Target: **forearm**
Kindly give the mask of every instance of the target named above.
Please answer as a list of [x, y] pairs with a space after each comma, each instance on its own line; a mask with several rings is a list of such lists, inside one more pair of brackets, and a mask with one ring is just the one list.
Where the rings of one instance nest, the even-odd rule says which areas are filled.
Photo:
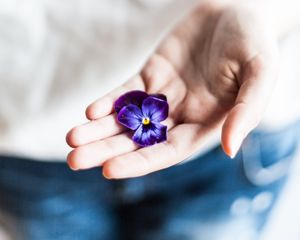
[[266, 15], [269, 19], [278, 37], [280, 37], [284, 35], [298, 27], [300, 27], [300, 2], [296, 0], [256, 0], [254, 2], [261, 13]]
[[258, 12], [259, 16], [263, 17], [266, 22], [273, 30], [277, 37], [281, 37], [300, 26], [300, 2], [297, 0], [257, 0], [253, 1], [245, 0], [232, 0], [239, 3], [237, 4], [242, 4], [249, 5], [250, 8], [254, 8]]
[[253, 10], [260, 16], [264, 19], [264, 21], [274, 32], [279, 38], [298, 27], [300, 28], [300, 2], [297, 0], [251, 0], [253, 1], [245, 0], [203, 0], [202, 3], [212, 3], [214, 2], [220, 5], [236, 6], [241, 5]]

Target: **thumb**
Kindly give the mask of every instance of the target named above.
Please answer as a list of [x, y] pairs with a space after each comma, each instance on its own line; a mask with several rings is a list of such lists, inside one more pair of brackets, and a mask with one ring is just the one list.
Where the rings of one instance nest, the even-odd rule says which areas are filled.
[[243, 69], [240, 89], [234, 106], [230, 111], [223, 125], [222, 132], [222, 147], [226, 154], [232, 158], [236, 155], [243, 141], [251, 130], [253, 130], [259, 123], [262, 117], [268, 103], [276, 81], [276, 64], [272, 61], [267, 61], [261, 56], [257, 56], [245, 64]]

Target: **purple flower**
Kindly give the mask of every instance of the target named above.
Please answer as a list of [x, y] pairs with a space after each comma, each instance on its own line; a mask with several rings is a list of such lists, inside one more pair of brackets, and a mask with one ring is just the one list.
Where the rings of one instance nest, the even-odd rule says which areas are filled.
[[143, 147], [166, 141], [167, 137], [167, 126], [160, 123], [168, 117], [169, 106], [167, 102], [166, 96], [162, 94], [155, 94], [149, 95], [142, 91], [131, 91], [121, 96], [115, 101], [114, 106], [115, 111], [118, 113], [117, 119], [119, 123], [120, 123], [129, 129], [134, 131], [132, 138], [134, 142]]

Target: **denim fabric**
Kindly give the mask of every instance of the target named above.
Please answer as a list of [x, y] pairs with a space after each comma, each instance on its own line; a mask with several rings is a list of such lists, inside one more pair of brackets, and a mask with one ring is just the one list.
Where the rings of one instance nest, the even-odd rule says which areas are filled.
[[44, 162], [5, 156], [0, 157], [0, 224], [12, 234], [12, 239], [23, 240], [118, 240], [190, 240], [258, 240], [260, 231], [264, 226], [285, 182], [291, 161], [297, 148], [300, 129], [300, 121], [276, 132], [255, 131], [248, 136], [241, 150], [234, 160], [226, 157], [221, 148], [217, 147], [208, 153], [192, 161], [136, 179], [108, 181], [103, 178], [99, 169], [73, 172], [64, 163]]

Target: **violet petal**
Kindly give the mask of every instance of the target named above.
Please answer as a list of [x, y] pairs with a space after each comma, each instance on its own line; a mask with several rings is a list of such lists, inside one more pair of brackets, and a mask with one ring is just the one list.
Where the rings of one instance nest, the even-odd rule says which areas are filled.
[[149, 96], [161, 99], [162, 100], [167, 101], [167, 97], [163, 94], [157, 93], [159, 94], [150, 94]]
[[159, 122], [165, 120], [168, 116], [169, 107], [167, 102], [158, 98], [154, 97], [149, 97], [145, 99], [142, 105], [142, 112], [144, 116], [145, 117], [149, 117], [152, 123], [153, 122]]
[[116, 100], [114, 104], [114, 108], [117, 113], [125, 106], [130, 105], [128, 104], [133, 104], [138, 106], [141, 107], [144, 100], [145, 99], [149, 96], [148, 94], [142, 91], [136, 90], [135, 91], [131, 91], [126, 93], [122, 95]]
[[152, 123], [149, 125], [141, 125], [135, 132], [132, 138], [134, 142], [143, 147], [154, 145], [155, 143], [159, 143], [167, 140], [167, 126], [165, 126], [159, 123]]
[[133, 104], [129, 104], [129, 105], [123, 107], [119, 112], [117, 118], [120, 123], [126, 127], [132, 130], [136, 130], [142, 123], [141, 124], [142, 118], [143, 118], [142, 113], [139, 107]]

